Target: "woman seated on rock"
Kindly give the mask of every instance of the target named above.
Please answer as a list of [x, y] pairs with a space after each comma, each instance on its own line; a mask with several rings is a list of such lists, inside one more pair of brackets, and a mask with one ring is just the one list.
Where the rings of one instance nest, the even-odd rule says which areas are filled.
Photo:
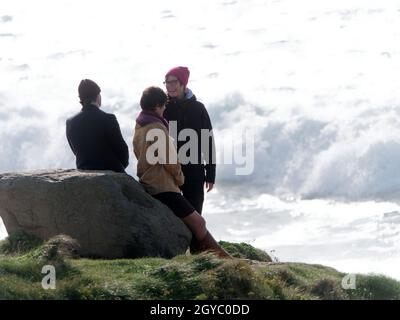
[[191, 246], [191, 252], [212, 251], [221, 257], [230, 258], [229, 254], [223, 250], [208, 231], [204, 219], [183, 196], [179, 187], [184, 184], [184, 176], [181, 169], [181, 166], [177, 159], [177, 153], [172, 139], [169, 134], [169, 124], [163, 116], [167, 97], [163, 90], [157, 87], [150, 87], [144, 90], [140, 102], [142, 110], [136, 119], [136, 123], [133, 141], [133, 147], [135, 155], [137, 159], [137, 174], [140, 182], [144, 187], [147, 192], [170, 208], [176, 216], [180, 218], [192, 232], [193, 238]]

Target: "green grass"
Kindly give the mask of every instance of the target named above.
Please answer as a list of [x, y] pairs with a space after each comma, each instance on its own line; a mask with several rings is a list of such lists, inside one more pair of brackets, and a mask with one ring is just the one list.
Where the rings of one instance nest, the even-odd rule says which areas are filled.
[[[222, 260], [211, 254], [189, 255], [178, 256], [172, 259], [154, 258], [103, 260], [77, 258], [76, 254], [72, 254], [76, 247], [68, 238], [59, 237], [44, 243], [32, 238], [28, 241], [26, 235], [11, 236], [0, 244], [0, 299], [168, 299], [325, 299], [400, 299], [400, 282], [381, 275], [356, 275], [356, 290], [342, 290], [341, 283], [344, 274], [326, 266], [297, 263], [273, 263], [266, 253], [247, 244], [221, 243], [228, 252], [244, 259]], [[41, 268], [48, 263], [56, 267], [56, 290], [44, 290], [41, 286], [42, 277]]]
[[0, 253], [7, 254], [19, 254], [24, 253], [33, 249], [43, 244], [43, 241], [40, 239], [21, 230], [14, 233], [1, 242], [0, 240]]
[[223, 246], [226, 251], [234, 257], [241, 258], [245, 258], [253, 260], [268, 262], [272, 262], [272, 260], [270, 256], [265, 252], [250, 245], [245, 243], [232, 243], [224, 241], [220, 241], [219, 244]]

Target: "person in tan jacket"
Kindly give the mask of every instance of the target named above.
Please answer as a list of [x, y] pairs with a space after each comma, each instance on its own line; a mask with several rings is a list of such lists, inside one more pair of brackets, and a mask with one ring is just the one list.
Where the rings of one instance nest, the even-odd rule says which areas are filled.
[[180, 218], [186, 225], [192, 233], [192, 237], [191, 252], [212, 251], [221, 257], [226, 258], [232, 257], [226, 251], [222, 249], [209, 232], [206, 227], [206, 223], [203, 217], [199, 214], [182, 194], [179, 187], [183, 185], [184, 181], [184, 176], [178, 158], [173, 139], [169, 136], [169, 125], [163, 115], [167, 101], [167, 96], [162, 89], [155, 87], [150, 87], [144, 90], [140, 102], [142, 110], [136, 120], [133, 142], [133, 147], [134, 153], [137, 159], [137, 174], [139, 181], [144, 187], [147, 192], [170, 208], [176, 216]]

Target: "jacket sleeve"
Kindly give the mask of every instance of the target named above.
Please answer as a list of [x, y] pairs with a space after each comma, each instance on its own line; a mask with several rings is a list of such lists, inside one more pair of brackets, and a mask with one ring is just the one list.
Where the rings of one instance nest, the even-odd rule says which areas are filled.
[[67, 140], [71, 149], [74, 154], [75, 155], [76, 155], [76, 151], [75, 151], [70, 139], [71, 131], [70, 126], [70, 122], [68, 119], [66, 122], [66, 134]]
[[[214, 136], [212, 130], [212, 126], [210, 118], [208, 113], [205, 107], [203, 105], [202, 120], [201, 118], [202, 124], [201, 128], [210, 130], [211, 134], [211, 136], [207, 139], [209, 139], [208, 144], [208, 148], [207, 153], [204, 154], [205, 158], [206, 182], [208, 182], [215, 183], [216, 171], [216, 156], [215, 143]], [[203, 152], [205, 151], [207, 150], [203, 150]]]
[[128, 147], [122, 136], [121, 130], [115, 115], [110, 115], [106, 128], [107, 133], [107, 137], [110, 143], [113, 150], [124, 167], [125, 168], [129, 165], [129, 152]]

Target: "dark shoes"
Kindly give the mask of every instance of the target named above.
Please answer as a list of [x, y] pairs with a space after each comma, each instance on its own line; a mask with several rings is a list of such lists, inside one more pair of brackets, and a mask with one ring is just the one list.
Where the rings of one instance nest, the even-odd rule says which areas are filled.
[[232, 259], [232, 256], [227, 253], [217, 242], [209, 232], [208, 231], [206, 235], [202, 240], [198, 240], [193, 238], [190, 246], [190, 250], [192, 254], [194, 254], [206, 251], [211, 252], [217, 255], [218, 257], [228, 259]]

